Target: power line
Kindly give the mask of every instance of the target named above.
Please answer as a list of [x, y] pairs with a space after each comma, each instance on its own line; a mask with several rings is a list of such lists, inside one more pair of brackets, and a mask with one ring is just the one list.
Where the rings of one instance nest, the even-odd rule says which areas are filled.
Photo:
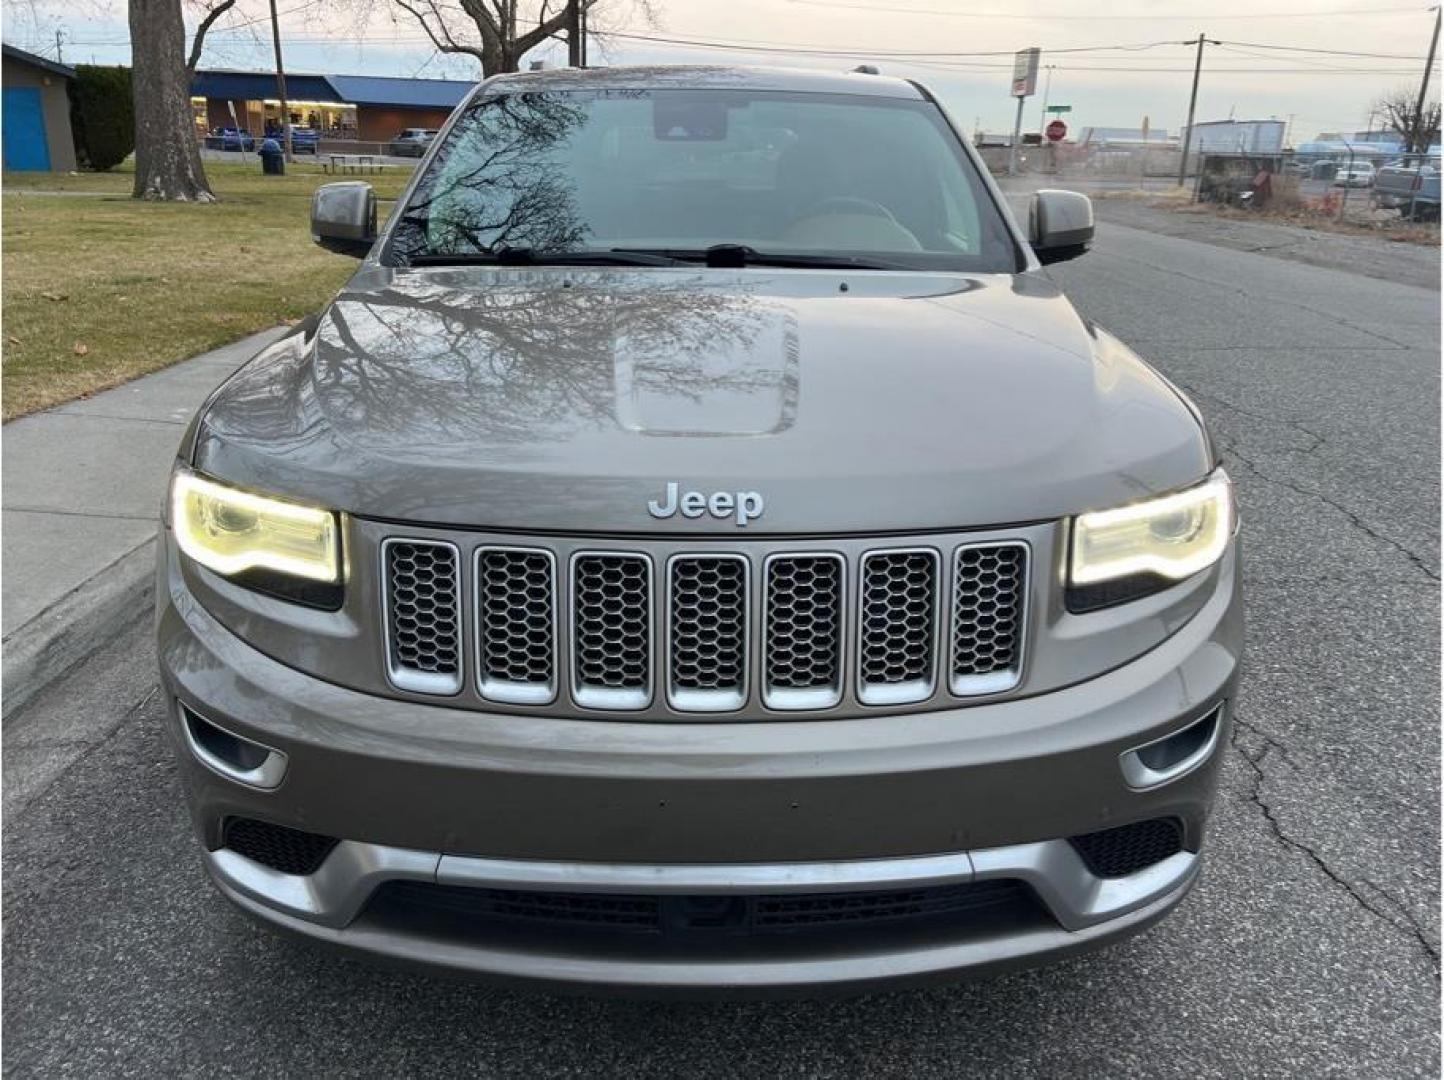
[[1423, 61], [1425, 57], [1411, 54], [1391, 54], [1336, 50], [1308, 47], [1277, 45], [1221, 40], [1220, 45], [1231, 45], [1275, 51], [1296, 52], [1312, 54], [1367, 58]]
[[[887, 59], [933, 67], [986, 70], [1009, 70], [1015, 50], [944, 51], [884, 50], [869, 46], [827, 48], [783, 42], [751, 39], [711, 40], [594, 30], [594, 36], [688, 48], [749, 53]], [[1081, 57], [1066, 67], [1071, 71], [1180, 73], [1192, 68], [1149, 65], [1140, 57], [1098, 55], [1099, 64], [1086, 59], [1087, 54], [1134, 53], [1173, 46], [1189, 46], [1194, 42], [1158, 41], [1141, 43], [1044, 49], [1049, 55], [1069, 55]], [[1228, 52], [1270, 58], [1244, 49], [1257, 49], [1298, 54], [1276, 58], [1291, 63], [1309, 65], [1306, 56], [1422, 61], [1420, 56], [1219, 41], [1219, 46], [1234, 46]], [[1224, 73], [1247, 74], [1398, 74], [1400, 69], [1327, 66], [1321, 64], [1304, 68], [1276, 68], [1244, 67], [1212, 69]], [[424, 35], [400, 34], [387, 36], [369, 35], [355, 39], [355, 45], [431, 44]], [[300, 32], [288, 34], [288, 40], [308, 44], [327, 44], [337, 42], [333, 34]], [[129, 38], [109, 39], [66, 39], [72, 45], [121, 47], [129, 44]], [[212, 30], [209, 38], [219, 38], [264, 20], [253, 20]], [[319, 0], [309, 0], [280, 14], [295, 14], [315, 7]], [[967, 58], [1008, 57], [1009, 63], [988, 64]]]
[[[1025, 14], [993, 11], [985, 12], [906, 7], [883, 6], [863, 3], [838, 3], [831, 0], [786, 0], [791, 4], [870, 11], [881, 14], [911, 14], [973, 19], [1033, 21], [1196, 21], [1199, 15], [1105, 14]], [[1260, 20], [1333, 17], [1356, 17], [1401, 14], [1417, 14], [1427, 9], [1420, 7], [1403, 8], [1334, 10], [1323, 9], [1300, 12], [1251, 13], [1236, 15], [1216, 15], [1210, 11], [1208, 18], [1213, 21]]]
[[[750, 39], [736, 39], [725, 41], [638, 34], [618, 31], [593, 31], [599, 35], [628, 40], [683, 46], [751, 52], [774, 52], [791, 54], [853, 57], [863, 55], [881, 58], [939, 58], [995, 56], [1012, 57], [1017, 50], [967, 51], [961, 50], [939, 51], [884, 50], [869, 46], [821, 48], [804, 44]], [[1218, 43], [1306, 54], [1371, 59], [1422, 61], [1423, 56], [1334, 50], [1299, 46], [1280, 46], [1243, 42], [1221, 41]], [[1156, 41], [1141, 44], [1076, 47], [1042, 50], [1050, 55], [1104, 52], [1133, 52], [1171, 46], [1188, 46], [1194, 42]]]
[[[729, 42], [647, 35], [616, 31], [595, 30], [594, 35], [629, 40], [675, 45], [753, 52], [774, 52], [802, 55], [840, 56], [849, 57], [865, 55], [881, 58], [932, 57], [939, 58], [981, 56], [1013, 57], [1017, 50], [968, 51], [962, 50], [932, 51], [884, 50], [870, 46], [823, 48], [796, 43], [739, 39]], [[1074, 47], [1042, 50], [1051, 55], [1119, 51], [1137, 51], [1184, 44], [1176, 41], [1157, 41], [1139, 44]]]

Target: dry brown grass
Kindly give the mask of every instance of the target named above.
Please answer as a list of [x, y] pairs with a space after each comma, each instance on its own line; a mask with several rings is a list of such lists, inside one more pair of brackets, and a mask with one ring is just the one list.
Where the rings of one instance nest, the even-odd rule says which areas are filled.
[[[292, 169], [285, 178], [262, 178], [254, 166], [208, 164], [207, 173], [221, 201], [212, 205], [145, 203], [130, 200], [131, 174], [6, 175], [3, 202], [3, 416], [7, 420], [116, 385], [321, 307], [355, 269], [355, 260], [325, 252], [311, 243], [307, 229], [310, 193], [324, 178], [318, 170]], [[395, 197], [406, 176], [378, 176], [378, 195]]]
[[1370, 210], [1368, 191], [1352, 189], [1345, 203], [1339, 190], [1321, 198], [1303, 195], [1296, 177], [1282, 176], [1275, 179], [1272, 197], [1266, 206], [1255, 210], [1215, 203], [1194, 202], [1192, 187], [1103, 191], [1091, 195], [1094, 199], [1131, 201], [1177, 213], [1244, 221], [1261, 221], [1344, 235], [1371, 236], [1390, 242], [1440, 247], [1440, 224], [1412, 222], [1395, 213]]

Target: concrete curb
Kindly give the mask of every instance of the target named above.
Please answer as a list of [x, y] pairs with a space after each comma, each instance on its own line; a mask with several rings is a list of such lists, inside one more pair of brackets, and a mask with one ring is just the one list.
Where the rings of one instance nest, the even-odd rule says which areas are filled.
[[151, 538], [130, 550], [3, 639], [3, 676], [0, 680], [0, 716], [8, 717], [62, 675], [96, 652], [152, 607], [156, 539]]

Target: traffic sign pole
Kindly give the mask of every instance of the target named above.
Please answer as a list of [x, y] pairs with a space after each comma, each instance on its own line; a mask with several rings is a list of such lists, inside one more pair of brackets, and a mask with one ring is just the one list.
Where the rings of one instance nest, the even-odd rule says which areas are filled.
[[1010, 151], [1007, 171], [1009, 176], [1016, 176], [1024, 106], [1026, 98], [1020, 95], [1017, 99], [1017, 108], [1014, 128], [1010, 145]]
[[1020, 138], [1025, 99], [1036, 92], [1038, 67], [1041, 50], [1035, 47], [1016, 52], [1012, 79], [1011, 92], [1017, 99], [1017, 109], [1008, 162], [1007, 175], [1017, 176]]
[[1051, 88], [1051, 78], [1056, 65], [1050, 64], [1046, 66], [1046, 72], [1043, 96], [1042, 101], [1043, 107], [1040, 116], [1040, 131], [1047, 121], [1047, 115], [1049, 111], [1049, 99]]

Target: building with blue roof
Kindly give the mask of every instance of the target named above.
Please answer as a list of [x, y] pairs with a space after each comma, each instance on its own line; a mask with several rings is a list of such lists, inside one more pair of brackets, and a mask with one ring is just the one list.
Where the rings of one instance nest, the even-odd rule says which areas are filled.
[[[286, 79], [289, 122], [316, 130], [322, 138], [370, 143], [385, 143], [407, 128], [438, 129], [476, 84], [472, 81], [348, 75], [288, 73]], [[282, 119], [275, 75], [269, 72], [197, 70], [192, 82], [192, 104], [199, 136], [224, 128], [241, 128], [256, 136], [279, 130]]]

